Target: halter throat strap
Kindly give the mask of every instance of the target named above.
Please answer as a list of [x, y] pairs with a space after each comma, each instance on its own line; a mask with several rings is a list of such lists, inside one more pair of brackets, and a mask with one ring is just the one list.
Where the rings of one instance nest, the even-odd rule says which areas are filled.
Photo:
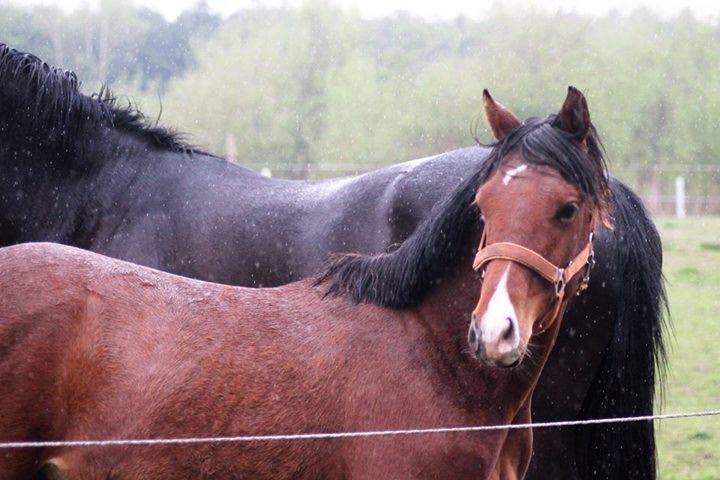
[[535, 334], [543, 333], [558, 318], [562, 315], [569, 299], [570, 295], [566, 295], [567, 285], [584, 269], [585, 274], [576, 292], [579, 294], [586, 289], [589, 281], [590, 271], [594, 265], [593, 244], [593, 233], [590, 234], [588, 242], [585, 246], [564, 268], [558, 267], [536, 252], [521, 245], [510, 242], [499, 242], [487, 245], [485, 232], [483, 232], [479, 250], [473, 263], [473, 269], [480, 272], [488, 262], [495, 260], [502, 260], [511, 261], [522, 265], [536, 273], [554, 286], [556, 297], [548, 312], [534, 330]]

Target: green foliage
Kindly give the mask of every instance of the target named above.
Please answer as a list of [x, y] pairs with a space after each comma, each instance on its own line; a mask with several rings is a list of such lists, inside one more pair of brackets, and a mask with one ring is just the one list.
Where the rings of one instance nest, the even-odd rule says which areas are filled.
[[190, 42], [201, 35], [207, 38], [219, 25], [221, 18], [210, 13], [204, 2], [183, 13], [175, 22], [167, 22], [161, 15], [143, 8], [134, 8], [131, 0], [102, 0], [98, 11], [82, 10], [66, 15], [57, 7], [34, 6], [17, 6], [3, 3], [0, 12], [0, 41], [19, 50], [33, 53], [53, 65], [74, 70], [85, 83], [89, 91], [96, 91], [102, 83], [132, 83], [142, 90], [152, 88], [162, 90], [171, 78], [179, 75], [192, 66], [193, 60]]
[[[227, 132], [235, 135], [240, 146], [238, 161], [255, 166], [265, 165], [307, 174], [306, 163], [313, 168], [353, 171], [422, 156], [473, 143], [469, 127], [480, 111], [480, 93], [485, 86], [521, 117], [556, 112], [570, 83], [587, 93], [595, 122], [605, 140], [615, 172], [637, 183], [659, 182], [655, 172], [695, 164], [719, 163], [720, 143], [713, 141], [714, 120], [720, 113], [720, 56], [718, 29], [684, 14], [666, 21], [643, 9], [628, 16], [610, 15], [599, 18], [548, 13], [540, 10], [507, 11], [499, 8], [483, 22], [464, 19], [432, 23], [402, 14], [392, 18], [364, 20], [321, 3], [312, 3], [298, 10], [245, 10], [226, 22], [216, 37], [197, 47], [201, 61], [196, 70], [171, 83], [168, 102], [182, 107], [168, 112], [168, 118], [194, 134], [212, 149], [222, 153]], [[481, 119], [481, 138], [490, 140]], [[220, 98], [208, 98], [213, 89]]]
[[[258, 168], [268, 166], [281, 175], [304, 177], [328, 170], [335, 174], [360, 170], [427, 155], [473, 143], [471, 127], [480, 114], [481, 89], [487, 88], [521, 118], [556, 112], [570, 83], [587, 94], [594, 120], [605, 141], [614, 172], [645, 191], [656, 192], [668, 186], [673, 176], [691, 165], [720, 165], [720, 142], [715, 141], [716, 120], [720, 114], [720, 29], [685, 12], [666, 20], [643, 8], [624, 16], [613, 12], [601, 17], [554, 13], [533, 7], [496, 4], [490, 16], [478, 21], [461, 17], [447, 21], [428, 21], [400, 13], [390, 18], [365, 19], [320, 0], [308, 1], [299, 8], [248, 8], [223, 21], [202, 2], [171, 22], [126, 0], [103, 0], [100, 10], [65, 14], [55, 8], [6, 6], [0, 12], [0, 40], [76, 71], [92, 91], [104, 80], [118, 92], [134, 93], [153, 113], [158, 111], [157, 94], [163, 94], [164, 121], [192, 134], [197, 143], [224, 155], [228, 134], [234, 136], [238, 162]], [[716, 178], [698, 177], [689, 184], [690, 194], [720, 195]], [[491, 141], [482, 117], [478, 120], [480, 139]]]
[[166, 112], [169, 118], [192, 122], [190, 128], [215, 149], [222, 151], [228, 133], [235, 134], [239, 158], [250, 165], [279, 167], [298, 176], [305, 176], [316, 155], [314, 141], [325, 131], [329, 66], [345, 53], [337, 47], [342, 44], [342, 23], [333, 18], [340, 13], [309, 5], [298, 11], [254, 10], [229, 20], [213, 40], [198, 47], [198, 68], [174, 82], [165, 102], [168, 106]]
[[[720, 284], [720, 249], [712, 248], [720, 237], [720, 217], [701, 217], [681, 220], [661, 220], [657, 222], [662, 236], [665, 254], [664, 265], [673, 325], [670, 345], [668, 387], [663, 396], [663, 412], [701, 411], [717, 409], [720, 404], [720, 383], [715, 360], [720, 354], [720, 346], [717, 341], [720, 336], [720, 296], [717, 289]], [[695, 419], [662, 421], [657, 424], [657, 436], [659, 445], [660, 479], [720, 479], [720, 417], [708, 417]]]

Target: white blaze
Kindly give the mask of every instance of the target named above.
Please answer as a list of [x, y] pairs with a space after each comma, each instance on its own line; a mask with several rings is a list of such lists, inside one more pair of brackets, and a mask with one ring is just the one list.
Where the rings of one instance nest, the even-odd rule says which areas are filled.
[[[481, 323], [482, 338], [484, 342], [493, 343], [499, 342], [508, 325], [508, 318], [512, 322], [515, 332], [518, 332], [517, 318], [514, 307], [511, 301], [507, 287], [507, 282], [510, 266], [508, 266], [497, 285], [495, 290], [489, 302]], [[519, 341], [519, 335], [514, 335], [510, 344], [503, 346], [503, 350], [509, 351], [518, 347]]]
[[516, 167], [507, 171], [503, 179], [503, 183], [504, 185], [508, 185], [511, 179], [523, 171], [527, 169], [527, 165], [523, 164]]

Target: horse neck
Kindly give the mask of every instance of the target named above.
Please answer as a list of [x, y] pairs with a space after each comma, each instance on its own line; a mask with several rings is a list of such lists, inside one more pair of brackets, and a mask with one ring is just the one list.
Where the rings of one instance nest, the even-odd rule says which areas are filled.
[[[479, 299], [481, 284], [478, 274], [471, 269], [473, 255], [461, 260], [458, 267], [439, 284], [416, 309], [417, 316], [434, 341], [433, 347], [444, 361], [434, 363], [439, 368], [437, 374], [446, 380], [453, 377], [456, 390], [466, 397], [463, 402], [485, 412], [491, 407], [496, 417], [487, 419], [491, 421], [509, 423], [519, 415], [521, 409], [530, 407], [529, 400], [556, 339], [561, 321], [557, 321], [542, 334], [532, 338], [532, 358], [525, 358], [519, 366], [512, 369], [501, 369], [484, 366], [471, 354], [467, 345], [467, 334], [470, 323], [470, 316]], [[454, 371], [445, 371], [443, 365], [452, 365]], [[497, 403], [491, 405], [487, 404], [489, 398]]]
[[85, 240], [110, 204], [115, 200], [115, 193], [122, 193], [127, 185], [144, 174], [149, 162], [140, 162], [139, 152], [146, 150], [140, 140], [136, 140], [109, 129], [102, 131], [89, 131], [71, 148], [72, 154], [52, 154], [47, 151], [23, 145], [9, 145], [2, 149], [0, 188], [0, 246], [32, 241], [52, 241], [83, 247]]

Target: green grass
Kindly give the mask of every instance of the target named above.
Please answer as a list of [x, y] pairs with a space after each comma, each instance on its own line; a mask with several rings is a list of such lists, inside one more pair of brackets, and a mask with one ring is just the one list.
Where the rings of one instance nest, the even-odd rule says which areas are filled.
[[[699, 217], [684, 219], [655, 219], [663, 240], [665, 260], [664, 264], [673, 328], [667, 340], [670, 347], [668, 380], [662, 405], [663, 413], [720, 409], [720, 277], [720, 217]], [[659, 447], [660, 479], [720, 479], [720, 417], [705, 417], [696, 419], [675, 419], [656, 423]]]

